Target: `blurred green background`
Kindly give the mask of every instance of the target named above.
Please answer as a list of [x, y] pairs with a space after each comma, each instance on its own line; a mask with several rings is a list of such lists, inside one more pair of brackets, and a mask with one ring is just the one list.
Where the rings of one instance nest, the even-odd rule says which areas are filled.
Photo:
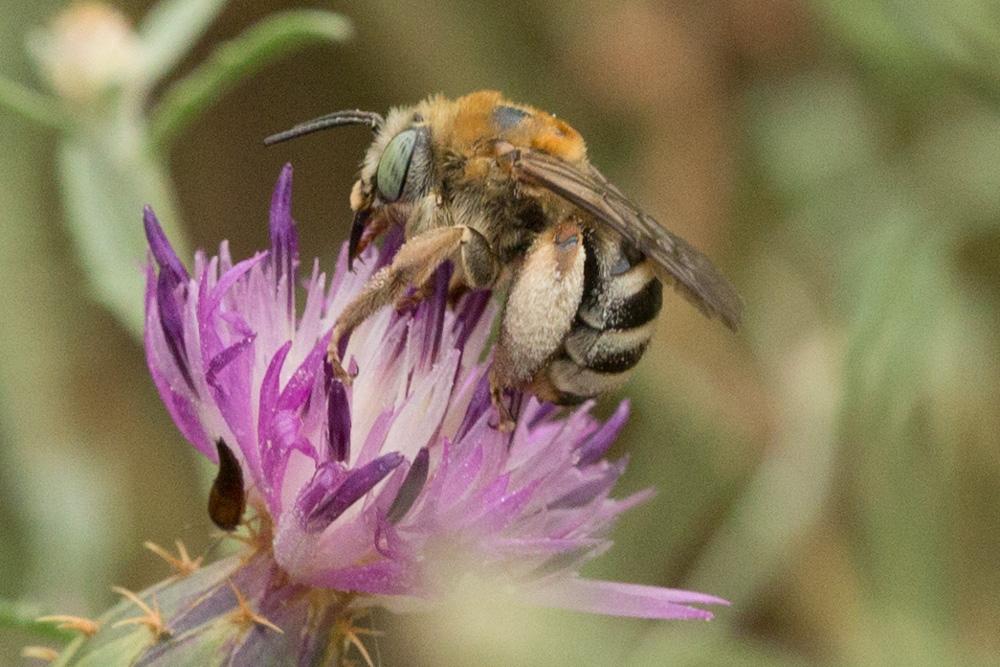
[[[227, 237], [240, 257], [263, 245], [271, 187], [283, 162], [295, 163], [295, 208], [304, 256], [320, 255], [329, 265], [348, 228], [347, 196], [368, 135], [348, 130], [264, 150], [263, 136], [341, 107], [383, 110], [439, 91], [451, 96], [490, 87], [564, 117], [587, 137], [592, 160], [662, 222], [707, 252], [727, 273], [747, 300], [747, 326], [735, 337], [670, 294], [654, 343], [623, 395], [633, 399], [634, 415], [616, 449], [632, 458], [620, 493], [656, 485], [658, 497], [627, 516], [615, 532], [616, 547], [589, 568], [593, 576], [703, 590], [734, 601], [711, 624], [653, 623], [554, 613], [376, 620], [382, 664], [997, 664], [1000, 659], [1000, 203], [1000, 1], [865, 0], [564, 1], [360, 1], [229, 3], [152, 95], [153, 101], [230, 39], [276, 10], [308, 7], [339, 12], [355, 26], [350, 41], [306, 45], [234, 86], [181, 132], [161, 165], [172, 179], [176, 218], [192, 247], [212, 247]], [[142, 243], [139, 208], [132, 227], [114, 227], [97, 205], [81, 226], [72, 222], [72, 186], [59, 176], [65, 139], [0, 107], [0, 597], [31, 611], [96, 615], [113, 600], [111, 584], [142, 588], [168, 572], [141, 544], [182, 539], [196, 552], [209, 546], [205, 475], [160, 405], [127, 318], [104, 306], [85, 246], [89, 235], [113, 249]], [[2, 1], [0, 75], [44, 92], [25, 43], [65, 5], [54, 0]], [[0, 636], [0, 664], [38, 637], [6, 630]], [[140, 283], [139, 255], [115, 262], [120, 277]], [[115, 5], [139, 23], [154, 3], [136, 0]]]

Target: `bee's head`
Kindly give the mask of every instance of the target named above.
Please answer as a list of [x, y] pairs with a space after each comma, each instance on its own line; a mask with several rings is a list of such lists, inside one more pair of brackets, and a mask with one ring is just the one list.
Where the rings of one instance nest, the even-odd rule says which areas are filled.
[[386, 207], [402, 207], [426, 195], [430, 188], [433, 162], [432, 158], [430, 132], [421, 115], [411, 110], [394, 110], [387, 119], [374, 112], [355, 110], [336, 112], [298, 125], [284, 132], [267, 137], [264, 144], [271, 145], [329, 128], [360, 124], [368, 125], [376, 136], [366, 155], [359, 179], [351, 192], [351, 207], [356, 213], [352, 227], [349, 250], [352, 260], [358, 251], [366, 224], [373, 214]]

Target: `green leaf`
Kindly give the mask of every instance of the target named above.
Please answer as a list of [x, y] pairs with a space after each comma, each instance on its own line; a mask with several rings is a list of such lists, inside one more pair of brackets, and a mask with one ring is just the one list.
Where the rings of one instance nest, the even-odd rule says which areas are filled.
[[139, 28], [144, 53], [143, 72], [144, 84], [150, 87], [175, 67], [226, 5], [227, 0], [161, 0], [146, 16]]
[[0, 75], [0, 106], [5, 108], [19, 115], [25, 119], [52, 129], [62, 130], [67, 129], [70, 125], [69, 119], [60, 111], [60, 102], [45, 95], [32, 90]]
[[58, 167], [68, 226], [81, 264], [90, 280], [90, 286], [96, 298], [111, 310], [130, 332], [141, 338], [143, 326], [143, 276], [141, 268], [147, 251], [142, 224], [142, 207], [146, 204], [153, 206], [180, 257], [185, 257], [189, 254], [178, 224], [171, 187], [163, 166], [155, 156], [138, 147], [136, 142], [101, 135], [99, 142], [76, 136], [62, 144], [58, 152]]
[[166, 92], [162, 101], [153, 113], [151, 133], [155, 146], [165, 148], [204, 110], [244, 78], [268, 64], [302, 47], [319, 42], [340, 42], [352, 35], [352, 26], [345, 17], [328, 12], [307, 10], [297, 10], [273, 16], [248, 30], [235, 39], [220, 46], [208, 60], [187, 77], [177, 83]]
[[60, 629], [52, 623], [40, 622], [36, 620], [43, 613], [39, 610], [24, 604], [8, 600], [0, 599], [0, 628], [8, 630], [15, 630], [32, 634], [39, 638], [67, 642], [73, 639], [75, 635], [68, 631]]

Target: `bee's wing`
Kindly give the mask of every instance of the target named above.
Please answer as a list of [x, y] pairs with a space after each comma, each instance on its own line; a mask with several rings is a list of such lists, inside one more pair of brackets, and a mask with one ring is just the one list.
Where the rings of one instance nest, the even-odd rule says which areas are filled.
[[525, 183], [545, 188], [585, 211], [635, 245], [674, 279], [675, 286], [708, 316], [718, 316], [731, 329], [736, 330], [741, 323], [743, 302], [734, 289], [705, 256], [681, 238], [668, 231], [626, 197], [598, 171], [593, 167], [586, 173], [564, 161], [530, 149], [519, 149], [510, 157], [514, 176]]

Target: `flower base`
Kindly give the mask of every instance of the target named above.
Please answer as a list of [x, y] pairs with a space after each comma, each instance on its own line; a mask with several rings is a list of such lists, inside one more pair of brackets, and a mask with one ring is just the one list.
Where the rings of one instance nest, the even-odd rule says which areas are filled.
[[172, 665], [287, 664], [325, 666], [338, 665], [348, 642], [360, 644], [353, 628], [352, 595], [292, 584], [274, 561], [270, 550], [248, 547], [239, 553], [187, 574], [172, 577], [136, 594], [123, 593], [123, 599], [98, 620], [99, 630], [93, 635], [75, 640], [60, 655], [55, 665]]

